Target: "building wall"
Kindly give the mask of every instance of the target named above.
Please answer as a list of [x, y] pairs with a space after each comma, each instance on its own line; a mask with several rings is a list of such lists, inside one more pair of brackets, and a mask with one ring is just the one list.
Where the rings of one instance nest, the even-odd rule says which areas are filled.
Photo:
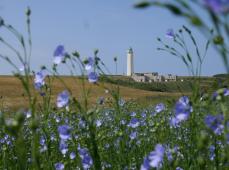
[[132, 79], [133, 77], [134, 81], [139, 82], [150, 82], [148, 83], [155, 82], [162, 82], [177, 81], [177, 77], [178, 76], [169, 74], [164, 76], [162, 75], [157, 74], [159, 73], [134, 73], [132, 76]]

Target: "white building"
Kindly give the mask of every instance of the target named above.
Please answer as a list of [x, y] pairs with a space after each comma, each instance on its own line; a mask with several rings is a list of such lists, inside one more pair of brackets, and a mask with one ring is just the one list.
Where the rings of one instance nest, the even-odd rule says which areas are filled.
[[130, 48], [127, 53], [127, 76], [132, 76], [134, 72], [134, 68], [133, 57], [133, 52], [132, 48]]

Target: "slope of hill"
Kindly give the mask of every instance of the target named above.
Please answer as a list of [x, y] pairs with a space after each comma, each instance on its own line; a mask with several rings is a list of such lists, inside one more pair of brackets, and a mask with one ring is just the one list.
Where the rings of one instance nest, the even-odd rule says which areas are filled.
[[218, 88], [220, 88], [227, 85], [229, 81], [229, 79], [228, 78], [210, 77], [200, 77], [200, 78], [188, 76], [178, 77], [178, 80], [175, 82], [160, 82], [148, 83], [136, 82], [132, 79], [130, 77], [124, 76], [112, 76], [112, 80], [107, 77], [103, 77], [101, 81], [107, 82], [113, 84], [117, 84], [123, 86], [139, 89], [150, 91], [167, 92], [178, 92], [183, 93], [192, 92], [194, 86], [196, 81], [200, 81], [200, 85], [203, 90], [206, 91], [213, 91]]
[[[26, 107], [27, 103], [28, 103], [26, 97], [24, 97], [24, 92], [20, 82], [18, 79], [12, 76], [0, 76], [0, 94], [1, 98], [0, 101], [1, 107], [15, 108], [16, 109]], [[178, 98], [182, 94], [178, 92], [156, 92], [132, 88], [131, 85], [127, 86], [120, 86], [120, 95], [126, 100], [136, 100], [145, 102], [146, 100], [150, 103], [155, 103], [159, 102], [164, 99], [174, 98]], [[105, 93], [105, 87], [108, 87], [110, 89], [114, 89], [116, 85], [113, 85], [109, 83], [100, 82], [97, 84], [91, 84], [86, 81], [86, 88], [90, 89], [89, 101], [91, 104], [95, 104], [99, 97], [105, 97], [108, 101], [111, 96], [109, 93]], [[60, 77], [71, 92], [73, 97], [74, 97], [80, 101], [82, 100], [82, 84], [79, 78], [64, 76]], [[57, 94], [62, 91], [66, 89], [59, 79], [50, 76], [49, 80], [51, 84], [52, 93], [51, 97], [53, 102], [55, 102]], [[42, 99], [43, 98], [39, 97], [39, 102], [42, 103]], [[37, 92], [34, 90], [34, 94], [39, 96]], [[30, 88], [35, 89], [33, 87]]]

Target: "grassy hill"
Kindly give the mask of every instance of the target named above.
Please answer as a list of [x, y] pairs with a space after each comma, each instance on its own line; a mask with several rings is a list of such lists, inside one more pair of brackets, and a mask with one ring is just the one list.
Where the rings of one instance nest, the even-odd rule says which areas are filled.
[[[27, 99], [24, 95], [24, 91], [19, 80], [12, 76], [0, 76], [0, 103], [1, 107], [17, 109], [26, 107], [28, 103]], [[131, 88], [131, 84], [128, 86], [120, 86], [120, 95], [126, 100], [136, 100], [140, 101], [145, 104], [155, 104], [162, 101], [166, 99], [173, 99], [177, 98], [183, 94], [176, 92], [171, 92], [149, 91], [142, 89]], [[111, 99], [110, 94], [105, 93], [104, 87], [115, 88], [116, 85], [102, 81], [97, 84], [91, 84], [86, 81], [87, 83], [85, 84], [86, 88], [90, 89], [89, 100], [90, 104], [95, 104], [99, 97], [105, 97], [107, 101]], [[82, 87], [80, 78], [73, 77], [67, 76], [60, 77], [67, 86], [72, 93], [73, 97], [80, 101], [82, 100]], [[59, 79], [50, 76], [49, 80], [51, 84], [52, 92], [51, 98], [53, 103], [56, 101], [56, 97], [58, 93], [66, 89]], [[42, 99], [43, 98], [39, 97], [40, 104], [42, 104]], [[40, 95], [34, 90], [34, 95]], [[127, 79], [124, 76], [123, 79]], [[128, 81], [125, 82], [128, 84]], [[33, 87], [30, 88], [35, 89]]]
[[[187, 93], [192, 92], [194, 86], [196, 81], [200, 82], [201, 89], [205, 91], [213, 91], [219, 88], [227, 86], [229, 83], [229, 78], [224, 76], [225, 77], [202, 77], [198, 78], [196, 77], [186, 76], [178, 77], [178, 80], [175, 82], [157, 82], [151, 83], [135, 82], [131, 77], [123, 76], [112, 76], [112, 80], [106, 77], [100, 78], [103, 80], [102, 81], [110, 83], [133, 88], [150, 91], [167, 92], [172, 92]], [[183, 80], [183, 82], [180, 81]]]
[[[90, 89], [89, 102], [91, 104], [95, 104], [98, 100], [99, 97], [104, 97], [108, 102], [111, 98], [111, 95], [106, 93], [104, 88], [107, 87], [110, 89], [114, 89], [118, 84], [120, 87], [120, 95], [126, 100], [132, 100], [137, 101], [143, 105], [155, 104], [161, 102], [173, 100], [177, 99], [180, 95], [188, 95], [192, 92], [193, 84], [196, 79], [195, 77], [179, 77], [177, 82], [146, 83], [134, 82], [130, 77], [124, 76], [109, 76], [107, 77], [100, 77], [99, 83], [95, 84], [91, 84], [86, 81], [86, 88]], [[0, 103], [1, 107], [9, 108], [14, 109], [23, 108], [27, 106], [28, 102], [25, 96], [24, 97], [24, 92], [19, 80], [12, 76], [0, 76]], [[218, 88], [226, 86], [229, 84], [229, 78], [225, 77], [201, 77], [200, 81], [201, 83], [201, 88], [209, 92], [209, 90], [212, 92]], [[73, 97], [80, 101], [82, 100], [82, 90], [81, 79], [78, 77], [63, 76], [59, 78], [61, 78], [71, 92]], [[53, 77], [49, 77], [49, 81], [51, 85], [51, 100], [53, 103], [56, 101], [56, 97], [58, 93], [66, 89], [59, 79]], [[42, 97], [38, 97], [40, 104], [42, 104]], [[34, 95], [39, 96], [39, 94], [34, 90]], [[182, 82], [179, 80], [181, 79], [185, 80]], [[30, 81], [33, 81], [32, 77]], [[33, 87], [30, 88], [35, 89]]]

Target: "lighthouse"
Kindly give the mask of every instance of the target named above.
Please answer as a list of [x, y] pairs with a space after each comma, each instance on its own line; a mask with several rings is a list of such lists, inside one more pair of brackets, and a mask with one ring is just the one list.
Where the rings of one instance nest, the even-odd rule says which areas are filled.
[[133, 60], [133, 50], [131, 47], [127, 52], [127, 76], [131, 76], [133, 74], [134, 70], [133, 67], [134, 69]]

